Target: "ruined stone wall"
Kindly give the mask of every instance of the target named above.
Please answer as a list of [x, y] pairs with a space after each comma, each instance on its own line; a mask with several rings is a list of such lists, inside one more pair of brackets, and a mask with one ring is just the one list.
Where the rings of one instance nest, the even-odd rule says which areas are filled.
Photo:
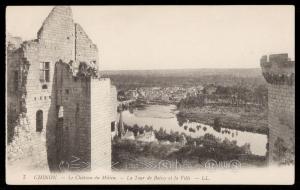
[[[23, 44], [24, 58], [29, 64], [28, 74], [26, 78], [27, 82], [25, 88], [27, 92], [26, 97], [27, 116], [28, 116], [32, 132], [36, 132], [36, 125], [37, 111], [41, 110], [43, 114], [43, 130], [41, 133], [47, 140], [48, 157], [50, 168], [58, 164], [53, 162], [56, 149], [55, 144], [55, 129], [57, 121], [56, 98], [56, 93], [54, 80], [55, 80], [54, 72], [55, 64], [60, 60], [67, 61], [74, 60], [74, 25], [70, 8], [68, 7], [55, 7], [44, 22], [38, 33], [38, 39]], [[43, 62], [49, 62], [50, 66], [50, 81], [48, 82], [40, 80], [40, 64]]]
[[[53, 162], [52, 158], [55, 151], [55, 138], [56, 114], [56, 93], [53, 81], [54, 81], [54, 69], [55, 65], [60, 59], [66, 61], [74, 60], [75, 29], [72, 17], [71, 9], [68, 7], [55, 7], [46, 19], [38, 33], [38, 39], [25, 42], [21, 44], [20, 48], [7, 56], [7, 63], [9, 70], [8, 81], [13, 81], [13, 70], [19, 70], [18, 83], [19, 87], [18, 91], [8, 93], [8, 97], [14, 101], [18, 113], [26, 114], [30, 128], [30, 133], [37, 135], [41, 137], [36, 139], [36, 144], [42, 144], [46, 142], [48, 148], [44, 147], [43, 152], [47, 149], [49, 150], [48, 155], [49, 162]], [[40, 64], [44, 62], [49, 62], [50, 66], [50, 72], [49, 81], [40, 81]], [[43, 128], [41, 132], [36, 132], [36, 117], [38, 111], [42, 111], [42, 124]], [[7, 86], [12, 87], [14, 83], [10, 82]], [[7, 103], [11, 104], [12, 100]], [[13, 96], [17, 96], [17, 99]], [[47, 157], [45, 160], [47, 163]], [[49, 163], [50, 165], [55, 163]]]
[[91, 116], [91, 150], [92, 148], [91, 157], [91, 165], [92, 169], [110, 169], [111, 167], [111, 122], [116, 120], [112, 120], [114, 114], [112, 113], [111, 84], [109, 79], [102, 79], [100, 80], [96, 79], [91, 81], [91, 111], [92, 115]]
[[99, 68], [98, 50], [97, 47], [91, 40], [87, 35], [83, 29], [80, 25], [76, 23], [75, 26], [75, 31], [76, 41], [75, 48], [76, 56], [75, 54], [76, 66], [74, 67], [78, 67], [80, 63], [80, 62], [84, 62], [88, 64], [96, 64], [97, 68]]
[[38, 41], [41, 46], [40, 51], [41, 49], [40, 55], [46, 58], [58, 60], [60, 59], [65, 62], [69, 62], [70, 60], [74, 60], [75, 50], [75, 27], [72, 16], [72, 12], [70, 7], [60, 6], [56, 6], [51, 12], [45, 20], [42, 26], [38, 32]]
[[8, 33], [6, 36], [6, 46], [8, 50], [12, 50], [17, 49], [19, 48], [23, 41], [22, 38], [14, 36], [12, 36], [12, 35]]
[[[20, 48], [12, 51], [7, 54], [7, 65], [8, 71], [7, 76], [9, 80], [7, 84], [9, 90], [7, 92], [7, 102], [8, 108], [7, 117], [9, 122], [7, 126], [8, 140], [10, 151], [15, 153], [18, 152], [22, 152], [28, 155], [24, 157], [19, 157], [19, 159], [24, 158], [28, 160], [27, 164], [30, 164], [32, 168], [38, 167], [47, 169], [48, 162], [47, 161], [46, 146], [45, 127], [47, 119], [47, 114], [43, 118], [43, 131], [39, 133], [35, 132], [36, 110], [42, 110], [47, 113], [48, 109], [42, 104], [34, 102], [37, 98], [33, 99], [32, 92], [36, 91], [35, 87], [29, 82], [34, 81], [38, 80], [34, 78], [33, 64], [29, 64], [29, 59], [36, 60], [37, 48], [37, 42], [22, 43]], [[17, 118], [26, 118], [26, 125], [20, 124], [20, 122], [11, 122]], [[40, 99], [46, 100], [44, 96]], [[13, 158], [9, 162], [15, 161]], [[50, 102], [46, 102], [46, 104]]]
[[27, 117], [21, 114], [17, 118], [14, 128], [14, 135], [11, 142], [7, 146], [7, 154], [8, 162], [7, 164], [13, 167], [19, 167], [19, 169], [43, 169], [48, 170], [47, 154], [46, 149], [45, 150], [46, 144], [44, 137], [37, 133], [31, 132], [30, 128], [30, 124]]
[[110, 132], [111, 122], [115, 121], [117, 104], [116, 99], [116, 89], [111, 84], [109, 79], [93, 79], [89, 77], [82, 77], [74, 76], [71, 67], [66, 63], [57, 63], [56, 87], [57, 91], [57, 106], [63, 108], [63, 126], [61, 138], [63, 142], [61, 145], [63, 151], [58, 154], [59, 161], [66, 161], [70, 163], [75, 160], [81, 159], [77, 161], [81, 163], [83, 162], [91, 164], [87, 169], [91, 169], [94, 170], [98, 168], [105, 169], [109, 169], [111, 166], [111, 141]]
[[261, 60], [261, 64], [264, 77], [268, 83], [268, 115], [269, 137], [269, 156], [270, 164], [287, 164], [294, 163], [295, 139], [295, 79], [294, 62], [289, 59], [287, 54], [275, 54], [269, 56], [269, 61], [267, 56], [263, 56]]
[[7, 34], [6, 39], [6, 77], [10, 80], [6, 80], [7, 84], [6, 83], [7, 91], [6, 89], [7, 99], [7, 107], [6, 105], [8, 115], [8, 119], [9, 127], [11, 127], [11, 125], [17, 118], [20, 111], [18, 102], [20, 87], [20, 80], [21, 75], [20, 73], [21, 69], [20, 66], [22, 62], [23, 52], [21, 48], [20, 48], [22, 41], [23, 40], [19, 37], [14, 37], [9, 34]]
[[57, 76], [56, 80], [57, 88], [57, 107], [62, 106], [63, 110], [63, 124], [62, 135], [63, 143], [61, 147], [63, 150], [59, 156], [59, 161], [68, 161], [70, 164], [73, 159], [74, 160], [78, 158], [83, 162], [90, 163], [90, 139], [91, 127], [90, 92], [90, 78], [80, 78], [74, 77], [71, 68], [68, 64], [64, 63], [57, 63]]
[[[27, 118], [29, 129], [26, 129], [32, 138], [30, 146], [35, 155], [41, 155], [41, 157], [30, 157], [32, 163], [42, 163], [39, 165], [48, 165], [51, 171], [58, 170], [62, 161], [71, 163], [75, 159], [81, 163], [91, 163], [91, 156], [93, 156], [93, 164], [101, 158], [105, 166], [110, 166], [110, 124], [114, 119], [114, 114], [113, 103], [116, 99], [116, 95], [115, 88], [111, 87], [109, 80], [104, 80], [94, 79], [90, 76], [78, 75], [78, 67], [82, 62], [88, 65], [95, 64], [98, 71], [99, 60], [98, 59], [98, 50], [81, 27], [73, 22], [72, 13], [70, 7], [59, 6], [54, 8], [43, 23], [37, 35], [37, 39], [22, 43], [19, 48], [10, 50], [7, 57], [8, 82], [7, 86], [11, 90], [8, 90], [7, 95], [8, 118], [11, 118], [13, 114], [17, 115], [21, 113]], [[40, 75], [41, 63], [49, 62], [50, 68], [50, 74], [49, 81], [44, 81], [40, 79]], [[37, 115], [38, 111], [42, 116], [42, 131], [37, 131]], [[12, 90], [15, 86], [12, 79], [16, 70], [18, 72], [17, 91]], [[100, 135], [104, 137], [101, 139], [96, 138]], [[91, 134], [91, 130], [95, 130], [95, 134]], [[97, 106], [101, 106], [98, 111]], [[62, 117], [57, 116], [62, 113]], [[112, 94], [115, 98], [111, 99]], [[98, 144], [102, 145], [100, 149]], [[17, 138], [15, 141], [20, 142]], [[91, 146], [91, 139], [93, 143]]]
[[11, 142], [14, 131], [13, 127], [20, 111], [18, 101], [19, 103], [19, 92], [19, 84], [20, 70], [19, 66], [21, 63], [22, 54], [20, 50], [21, 49], [17, 50], [7, 50], [7, 60], [6, 73], [7, 77], [6, 84], [6, 102], [7, 124], [7, 142]]

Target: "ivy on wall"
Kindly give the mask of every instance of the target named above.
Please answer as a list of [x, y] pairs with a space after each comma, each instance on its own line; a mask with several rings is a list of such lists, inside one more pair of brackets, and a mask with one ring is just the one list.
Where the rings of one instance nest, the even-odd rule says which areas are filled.
[[27, 83], [27, 78], [30, 65], [28, 61], [24, 58], [22, 60], [22, 64], [20, 70], [21, 68], [21, 87], [20, 92], [21, 96], [20, 107], [20, 111], [23, 113], [27, 113], [26, 102], [27, 91], [26, 87]]
[[293, 147], [289, 147], [283, 139], [279, 137], [278, 136], [274, 144], [273, 159], [281, 165], [285, 165], [294, 164], [294, 159], [295, 155], [294, 153], [294, 149]]
[[81, 64], [80, 62], [79, 68], [79, 72], [78, 70], [77, 76], [82, 77], [86, 77], [99, 78], [100, 76], [98, 70], [95, 66], [87, 64], [88, 63], [83, 62]]
[[268, 69], [272, 67], [273, 64], [278, 64], [276, 65], [280, 68], [290, 68], [294, 67], [295, 62], [293, 61], [286, 61], [272, 62], [268, 62], [262, 61], [261, 63], [261, 67]]
[[294, 118], [288, 117], [288, 115], [284, 113], [280, 113], [282, 114], [278, 115], [278, 119], [281, 125], [287, 126], [289, 128], [287, 129], [294, 130], [293, 126], [295, 125], [293, 124], [292, 119]]

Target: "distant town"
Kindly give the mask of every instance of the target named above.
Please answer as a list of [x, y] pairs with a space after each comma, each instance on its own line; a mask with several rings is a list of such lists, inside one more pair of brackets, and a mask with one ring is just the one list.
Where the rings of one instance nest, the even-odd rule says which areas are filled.
[[[251, 69], [251, 76], [243, 75], [237, 75], [234, 71], [219, 71], [218, 75], [211, 73], [197, 76], [187, 72], [179, 75], [177, 80], [173, 80], [176, 74], [169, 74], [176, 71], [164, 71], [163, 75], [158, 72], [150, 74], [145, 71], [137, 71], [133, 74], [115, 71], [104, 76], [111, 78], [113, 84], [117, 86], [117, 94], [119, 118], [112, 128], [112, 160], [119, 163], [117, 169], [124, 169], [129, 165], [133, 164], [132, 155], [146, 161], [166, 159], [179, 159], [183, 156], [190, 162], [195, 162], [195, 167], [207, 159], [207, 155], [199, 157], [197, 151], [203, 151], [208, 147], [215, 147], [212, 153], [218, 161], [226, 158], [218, 153], [220, 147], [229, 154], [231, 158], [242, 160], [249, 165], [261, 166], [266, 164], [268, 125], [267, 118], [268, 102], [268, 91], [266, 83], [262, 80], [260, 75], [256, 75], [256, 70]], [[262, 144], [255, 144], [252, 140], [243, 142], [242, 135], [253, 135], [253, 140], [262, 138]], [[195, 147], [191, 153], [182, 150], [189, 146]], [[238, 71], [247, 74], [247, 69]], [[256, 150], [254, 146], [260, 146], [260, 150]], [[229, 149], [236, 149], [236, 154]], [[195, 76], [188, 79], [189, 75]], [[261, 135], [256, 137], [255, 133]], [[196, 161], [192, 158], [196, 156]], [[164, 155], [159, 155], [158, 152]]]
[[200, 100], [203, 105], [237, 105], [235, 106], [244, 105], [250, 105], [260, 107], [266, 106], [267, 100], [267, 91], [266, 87], [262, 85], [258, 87], [252, 91], [243, 87], [226, 87], [218, 85], [210, 84], [205, 86], [199, 85], [192, 87], [143, 87], [129, 90], [125, 91], [119, 91], [118, 96], [118, 101], [125, 101], [129, 100], [136, 101], [143, 101], [147, 103], [155, 103], [178, 104], [182, 100], [189, 98], [196, 98]]

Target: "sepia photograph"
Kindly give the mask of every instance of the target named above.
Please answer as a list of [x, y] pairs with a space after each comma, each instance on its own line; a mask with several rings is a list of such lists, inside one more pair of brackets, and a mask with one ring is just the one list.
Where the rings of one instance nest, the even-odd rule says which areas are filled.
[[294, 184], [295, 162], [295, 6], [285, 5], [162, 6], [6, 6], [6, 183], [12, 185], [53, 184], [256, 184]]

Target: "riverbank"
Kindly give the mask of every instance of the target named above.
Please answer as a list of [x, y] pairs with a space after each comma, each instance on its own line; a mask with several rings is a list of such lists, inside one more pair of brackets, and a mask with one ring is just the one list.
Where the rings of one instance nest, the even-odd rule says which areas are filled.
[[[252, 107], [252, 108], [237, 107], [231, 106], [211, 106], [196, 107], [190, 108], [186, 108], [172, 109], [172, 112], [177, 112], [176, 116], [179, 124], [182, 126], [186, 121], [192, 122], [196, 122], [208, 125], [215, 127], [215, 119], [219, 117], [219, 127], [237, 130], [250, 132], [269, 135], [268, 134], [267, 109], [263, 110]], [[149, 102], [137, 101], [130, 105], [130, 110], [134, 109], [143, 110], [148, 106], [153, 105], [175, 105], [173, 104], [162, 103], [154, 102]]]
[[181, 125], [187, 121], [193, 122], [197, 122], [213, 126], [215, 125], [215, 119], [219, 117], [219, 127], [238, 130], [243, 131], [252, 132], [262, 134], [268, 134], [267, 115], [267, 111], [265, 110], [250, 109], [246, 110], [247, 109], [241, 107], [213, 106], [202, 106], [204, 107], [188, 108], [180, 108], [178, 114], [177, 112], [177, 117], [178, 121]]
[[[173, 105], [166, 106], [154, 105], [148, 105], [145, 110], [140, 110], [134, 109], [132, 113], [128, 110], [122, 112], [122, 116], [124, 124], [131, 126], [147, 127], [152, 127], [153, 130], [159, 131], [164, 134], [161, 136], [169, 136], [164, 133], [172, 134], [176, 136], [181, 134], [185, 134], [193, 138], [197, 138], [210, 134], [222, 140], [227, 139], [231, 141], [236, 141], [238, 146], [242, 146], [246, 144], [250, 144], [250, 149], [253, 154], [258, 155], [265, 155], [266, 151], [267, 135], [254, 132], [244, 131], [236, 129], [222, 128], [217, 128], [212, 125], [208, 125], [201, 122], [197, 122], [187, 121], [186, 117], [180, 117], [176, 116], [179, 110], [173, 110], [177, 107]], [[167, 139], [170, 141], [174, 141], [173, 137]], [[214, 122], [213, 117], [210, 121]]]
[[267, 162], [266, 156], [259, 156], [246, 153], [245, 147], [239, 147], [230, 142], [218, 142], [210, 138], [200, 138], [199, 141], [202, 146], [195, 146], [189, 143], [185, 146], [181, 146], [173, 143], [169, 144], [163, 144], [155, 142], [148, 143], [144, 142], [139, 142], [135, 140], [115, 140], [112, 144], [112, 160], [114, 164], [114, 170], [129, 170], [133, 171], [140, 170], [150, 170], [157, 171], [158, 169], [169, 170], [174, 170], [178, 169], [182, 170], [209, 169], [205, 167], [207, 162], [211, 160], [224, 163], [236, 160], [240, 162], [242, 168], [253, 167], [265, 167]]

